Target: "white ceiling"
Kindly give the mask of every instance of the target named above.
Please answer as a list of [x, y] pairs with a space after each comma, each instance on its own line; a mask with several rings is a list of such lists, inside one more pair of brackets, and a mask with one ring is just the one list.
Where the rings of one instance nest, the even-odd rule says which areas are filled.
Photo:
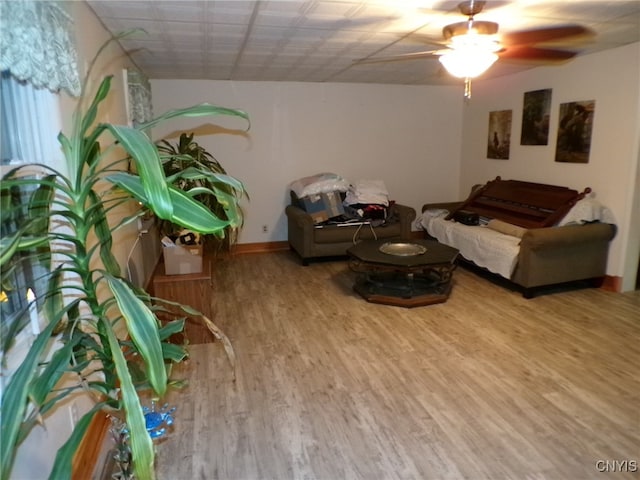
[[[145, 1], [87, 0], [89, 4], [107, 28], [114, 34], [136, 28], [144, 29], [146, 34], [139, 33], [120, 41], [139, 67], [151, 79], [197, 79], [275, 81], [384, 83], [393, 84], [441, 84], [461, 81], [443, 72], [437, 57], [395, 62], [353, 65], [355, 59], [376, 56], [390, 56], [440, 48], [434, 42], [442, 42], [442, 26], [467, 19], [457, 9], [460, 0], [368, 0], [200, 1]], [[597, 36], [587, 41], [552, 46], [580, 51], [581, 55], [640, 41], [640, 0], [597, 1], [593, 0], [516, 0], [510, 1], [490, 0], [476, 19], [499, 22], [501, 33], [527, 29], [578, 23], [595, 31]], [[514, 73], [536, 65], [499, 60], [484, 76], [494, 76]]]

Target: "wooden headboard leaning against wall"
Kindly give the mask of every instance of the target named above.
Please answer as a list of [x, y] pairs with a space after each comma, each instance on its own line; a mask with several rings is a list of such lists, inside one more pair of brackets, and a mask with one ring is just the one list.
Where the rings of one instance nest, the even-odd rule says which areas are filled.
[[472, 192], [459, 208], [449, 214], [445, 219], [450, 220], [457, 211], [462, 210], [473, 212], [482, 217], [499, 219], [505, 222], [527, 228], [539, 228], [552, 226], [562, 219], [571, 208], [581, 199], [592, 190], [587, 187], [582, 193], [565, 187], [513, 180], [502, 180], [499, 176]]

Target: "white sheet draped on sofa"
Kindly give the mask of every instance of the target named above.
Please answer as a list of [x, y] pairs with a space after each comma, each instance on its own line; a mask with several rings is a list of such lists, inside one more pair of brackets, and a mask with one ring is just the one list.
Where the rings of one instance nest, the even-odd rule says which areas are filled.
[[[425, 230], [440, 242], [458, 248], [462, 256], [478, 265], [504, 277], [510, 279], [517, 265], [520, 248], [520, 237], [508, 235], [487, 227], [487, 225], [469, 226], [445, 219], [449, 211], [442, 209], [431, 209], [425, 211], [416, 221], [417, 227]], [[558, 222], [558, 226], [596, 222], [615, 224], [615, 219], [611, 211], [594, 198], [589, 196], [578, 201], [566, 215]]]
[[421, 226], [433, 237], [441, 243], [453, 246], [458, 249], [464, 258], [472, 260], [474, 263], [506, 278], [510, 278], [516, 266], [519, 252], [520, 238], [500, 233], [485, 226], [469, 226], [459, 223], [445, 220], [445, 216], [449, 213], [445, 210], [426, 210], [420, 219]]

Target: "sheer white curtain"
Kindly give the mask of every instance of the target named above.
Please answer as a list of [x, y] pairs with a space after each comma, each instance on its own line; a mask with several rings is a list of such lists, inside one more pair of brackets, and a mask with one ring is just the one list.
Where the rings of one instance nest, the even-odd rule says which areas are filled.
[[57, 139], [57, 135], [61, 128], [60, 110], [57, 96], [44, 88], [38, 90], [26, 82], [19, 82], [6, 71], [1, 73], [0, 83], [1, 119], [2, 136], [1, 149], [1, 159], [2, 165], [9, 165], [39, 163], [54, 166], [59, 165], [62, 154]]
[[[73, 21], [65, 10], [69, 2], [20, 0], [0, 1], [0, 104], [1, 145], [0, 171], [4, 174], [16, 165], [30, 165], [23, 170], [29, 175], [41, 175], [41, 169], [31, 164], [44, 164], [64, 172], [63, 156], [57, 138], [61, 126], [60, 111], [57, 92], [63, 89], [73, 96], [77, 96], [81, 90], [74, 39]], [[7, 267], [13, 276], [0, 292], [0, 339], [9, 323], [24, 316], [27, 306], [26, 293], [29, 288], [39, 297], [45, 291], [47, 271], [44, 266], [35, 261], [31, 252], [20, 252], [12, 257]], [[3, 209], [0, 219], [1, 237], [9, 236], [18, 229], [24, 221], [27, 205], [33, 188], [25, 187], [18, 191], [3, 188], [1, 192]]]
[[[0, 169], [4, 173], [18, 165], [43, 164], [58, 168], [62, 166], [62, 153], [57, 137], [61, 125], [57, 95], [45, 89], [37, 89], [28, 83], [18, 81], [6, 71], [0, 74], [0, 85], [1, 145], [2, 155]], [[17, 316], [22, 316], [28, 305], [26, 293], [30, 288], [39, 299], [46, 291], [47, 273], [45, 266], [32, 260], [29, 252], [14, 255], [9, 264], [13, 270], [10, 288], [2, 289], [0, 307], [0, 333], [4, 333]], [[3, 191], [3, 205], [11, 205], [10, 210], [4, 211], [0, 218], [0, 232], [2, 236], [9, 235], [16, 231], [23, 221], [33, 188], [24, 187], [17, 191], [9, 192]], [[30, 175], [39, 175], [41, 169], [34, 167], [28, 167]], [[21, 318], [21, 325], [26, 324], [26, 318]]]

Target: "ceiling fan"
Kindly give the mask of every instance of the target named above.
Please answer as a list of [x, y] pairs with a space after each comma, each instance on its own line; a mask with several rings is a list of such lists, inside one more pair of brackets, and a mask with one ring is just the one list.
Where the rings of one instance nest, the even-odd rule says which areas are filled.
[[506, 33], [498, 35], [499, 26], [496, 22], [474, 19], [484, 9], [486, 2], [479, 0], [467, 0], [458, 5], [459, 12], [468, 17], [466, 21], [454, 23], [445, 26], [442, 31], [443, 41], [427, 41], [446, 48], [385, 57], [369, 57], [357, 60], [353, 63], [360, 64], [407, 60], [423, 58], [438, 58], [448, 72], [454, 76], [465, 79], [465, 98], [470, 98], [471, 79], [481, 75], [498, 59], [552, 64], [566, 61], [576, 56], [578, 52], [551, 48], [538, 47], [537, 44], [571, 40], [595, 35], [593, 31], [581, 25], [561, 25]]

